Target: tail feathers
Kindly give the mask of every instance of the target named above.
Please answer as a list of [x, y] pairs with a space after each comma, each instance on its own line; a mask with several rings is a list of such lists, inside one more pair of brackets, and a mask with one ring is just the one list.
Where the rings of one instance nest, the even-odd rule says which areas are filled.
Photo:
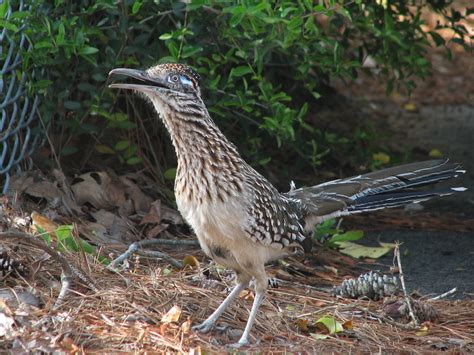
[[337, 180], [314, 186], [291, 190], [286, 196], [300, 203], [306, 216], [306, 228], [310, 229], [314, 225], [332, 217], [376, 210], [384, 208], [398, 207], [410, 203], [424, 201], [436, 197], [450, 195], [454, 193], [464, 191], [463, 187], [434, 190], [417, 190], [418, 188], [457, 177], [465, 172], [460, 164], [441, 159], [403, 165], [341, 180]]
[[403, 206], [410, 203], [417, 203], [428, 200], [434, 197], [438, 197], [452, 195], [453, 193], [466, 190], [464, 188], [452, 188], [448, 189], [427, 191], [406, 191], [391, 193], [387, 193], [362, 197], [355, 200], [353, 204], [347, 207], [347, 214], [372, 211], [384, 208], [390, 208]]

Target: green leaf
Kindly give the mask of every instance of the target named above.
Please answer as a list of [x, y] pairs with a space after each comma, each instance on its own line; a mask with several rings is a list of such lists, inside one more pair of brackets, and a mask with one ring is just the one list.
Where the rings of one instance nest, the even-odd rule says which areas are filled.
[[317, 237], [320, 237], [329, 234], [334, 234], [338, 231], [334, 228], [336, 225], [336, 219], [335, 221], [334, 217], [323, 222], [315, 227], [315, 232]]
[[0, 18], [2, 19], [6, 17], [8, 8], [9, 6], [9, 0], [3, 0], [1, 4], [0, 2]]
[[233, 68], [231, 71], [231, 76], [238, 77], [240, 77], [248, 74], [253, 73], [253, 71], [250, 67], [246, 66], [240, 66]]
[[[40, 42], [36, 42], [34, 46], [35, 49], [52, 48], [53, 46], [52, 42], [50, 41], [38, 41]], [[1, 27], [1, 23], [0, 21], [0, 25]]]
[[42, 228], [36, 224], [34, 225], [36, 229], [40, 234], [41, 238], [45, 241], [48, 246], [52, 245], [51, 244], [52, 239], [50, 235]]
[[78, 52], [81, 55], [90, 55], [98, 52], [99, 50], [97, 48], [89, 46], [85, 46], [85, 47], [80, 48]]
[[128, 159], [127, 159], [126, 163], [129, 165], [134, 165], [139, 164], [143, 162], [143, 158], [135, 156], [136, 157], [132, 157]]
[[118, 142], [117, 142], [115, 146], [115, 150], [121, 151], [124, 150], [130, 146], [130, 141], [126, 140], [122, 140]]
[[161, 40], [167, 40], [173, 38], [173, 35], [170, 33], [165, 33], [159, 36], [160, 41]]
[[103, 154], [111, 154], [111, 155], [115, 154], [115, 150], [110, 147], [106, 145], [96, 145], [95, 148], [96, 151]]
[[232, 27], [236, 27], [243, 19], [245, 15], [245, 13], [240, 13], [242, 14], [237, 14], [232, 16], [229, 23]]
[[72, 238], [72, 234], [73, 226], [71, 225], [60, 225], [55, 232], [56, 235], [58, 239], [58, 241], [62, 241], [68, 238]]
[[208, 1], [206, 0], [192, 0], [191, 2], [187, 4], [186, 9], [189, 11], [195, 10], [200, 8], [208, 4]]
[[370, 247], [362, 245], [348, 241], [343, 241], [339, 242], [336, 242], [339, 248], [341, 253], [348, 255], [354, 258], [358, 258], [365, 257], [376, 259], [386, 254], [394, 248], [396, 244], [390, 243], [380, 243], [381, 247]]
[[333, 243], [340, 242], [349, 241], [353, 241], [361, 239], [364, 235], [364, 232], [361, 230], [351, 230], [353, 231], [348, 231], [342, 234], [334, 234], [329, 241], [329, 242]]
[[444, 39], [441, 35], [434, 31], [430, 31], [429, 33], [436, 45], [437, 46], [441, 46], [445, 44], [445, 40]]
[[135, 1], [132, 7], [132, 15], [134, 15], [138, 13], [142, 5], [142, 2], [139, 0], [135, 0]]
[[123, 153], [123, 157], [126, 159], [130, 158], [135, 155], [138, 150], [137, 146], [135, 145], [131, 145], [125, 149]]
[[0, 19], [0, 28], [4, 28], [11, 31], [16, 32], [18, 32], [18, 27], [14, 24], [6, 20]]
[[61, 149], [61, 154], [62, 156], [66, 156], [74, 154], [78, 152], [80, 150], [77, 147], [73, 146], [66, 146]]
[[76, 101], [65, 101], [64, 103], [64, 107], [67, 109], [75, 111], [80, 110], [82, 106], [80, 102]]
[[58, 28], [58, 33], [56, 37], [56, 44], [59, 45], [63, 44], [64, 43], [65, 35], [65, 28], [63, 23], [60, 23], [59, 27]]
[[333, 317], [329, 316], [324, 316], [319, 319], [315, 322], [318, 323], [323, 324], [328, 330], [330, 334], [332, 334], [339, 333], [344, 331], [344, 329], [341, 323], [335, 320]]
[[175, 180], [176, 176], [177, 169], [175, 168], [170, 168], [166, 170], [164, 174], [164, 178], [168, 180]]

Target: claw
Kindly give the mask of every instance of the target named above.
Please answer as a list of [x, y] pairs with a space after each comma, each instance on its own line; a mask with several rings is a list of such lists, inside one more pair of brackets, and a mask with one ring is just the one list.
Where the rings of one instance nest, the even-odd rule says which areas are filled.
[[212, 323], [203, 322], [202, 324], [196, 325], [191, 328], [193, 331], [205, 334], [206, 333], [213, 329], [214, 324]]

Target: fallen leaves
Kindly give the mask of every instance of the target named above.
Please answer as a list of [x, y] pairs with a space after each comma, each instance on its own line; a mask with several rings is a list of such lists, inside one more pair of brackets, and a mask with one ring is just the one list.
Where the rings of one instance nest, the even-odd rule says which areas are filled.
[[183, 258], [183, 262], [182, 263], [184, 268], [188, 266], [191, 268], [195, 268], [199, 269], [199, 262], [196, 257], [195, 257], [192, 255], [187, 255]]
[[346, 330], [353, 330], [353, 325], [352, 321], [347, 321], [343, 323], [340, 322], [333, 317], [328, 315], [326, 315], [313, 322], [304, 318], [300, 318], [296, 320], [296, 325], [299, 330], [305, 333], [309, 333], [311, 337], [318, 340], [322, 340], [326, 339], [332, 335], [342, 333]]
[[161, 321], [163, 323], [167, 323], [178, 322], [181, 315], [182, 311], [180, 307], [176, 305], [174, 305], [167, 313], [162, 316]]
[[364, 257], [376, 259], [386, 254], [394, 248], [396, 244], [390, 243], [386, 243], [380, 242], [380, 247], [372, 247], [366, 246], [348, 241], [342, 242], [335, 242], [338, 246], [341, 253], [348, 255], [354, 258], [360, 258]]
[[344, 330], [342, 324], [332, 317], [330, 316], [324, 316], [320, 318], [315, 323], [320, 330], [322, 325], [326, 329], [321, 329], [329, 331], [329, 334], [333, 334], [343, 332]]
[[31, 212], [31, 216], [33, 223], [32, 227], [35, 230], [39, 233], [44, 233], [48, 234], [54, 239], [56, 239], [55, 231], [56, 231], [59, 226], [59, 225], [51, 220], [47, 217], [35, 211]]
[[374, 153], [372, 156], [374, 163], [383, 165], [384, 164], [388, 164], [390, 161], [390, 156], [385, 153], [381, 152], [377, 152], [379, 153]]

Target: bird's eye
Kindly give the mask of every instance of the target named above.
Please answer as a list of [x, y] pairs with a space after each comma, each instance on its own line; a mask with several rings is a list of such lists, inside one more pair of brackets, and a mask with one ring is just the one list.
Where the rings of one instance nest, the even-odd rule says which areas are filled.
[[170, 79], [171, 79], [172, 82], [177, 83], [179, 80], [179, 76], [177, 75], [172, 75]]

